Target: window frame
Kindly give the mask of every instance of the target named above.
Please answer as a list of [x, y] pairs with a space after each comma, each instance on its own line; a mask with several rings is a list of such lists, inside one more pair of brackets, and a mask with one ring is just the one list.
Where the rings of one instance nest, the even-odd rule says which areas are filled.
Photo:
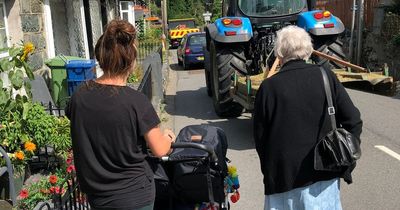
[[[4, 5], [3, 6], [3, 11], [4, 17], [3, 15], [4, 23], [4, 27], [6, 35], [7, 43], [6, 41], [6, 46], [7, 48], [10, 47], [9, 33], [8, 28], [8, 21], [7, 17], [5, 0], [0, 0], [0, 4]], [[8, 57], [9, 56], [8, 51], [0, 51], [0, 58]]]
[[[123, 14], [126, 13], [128, 14], [128, 19], [127, 21], [134, 25], [135, 25], [135, 19], [134, 6], [134, 2], [130, 1], [119, 1], [119, 5], [120, 19], [123, 20]], [[123, 2], [128, 4], [128, 9], [123, 10], [122, 7]]]

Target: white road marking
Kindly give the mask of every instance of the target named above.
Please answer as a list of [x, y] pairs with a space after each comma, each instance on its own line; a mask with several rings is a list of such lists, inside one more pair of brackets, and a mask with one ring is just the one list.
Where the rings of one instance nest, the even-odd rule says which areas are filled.
[[375, 149], [376, 148], [386, 153], [396, 159], [400, 161], [400, 156], [399, 154], [384, 146], [380, 145], [375, 145]]

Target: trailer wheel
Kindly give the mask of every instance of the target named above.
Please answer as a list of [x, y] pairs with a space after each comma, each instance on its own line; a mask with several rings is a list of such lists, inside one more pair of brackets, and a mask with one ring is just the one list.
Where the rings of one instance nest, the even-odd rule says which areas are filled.
[[[324, 38], [318, 37], [313, 37], [314, 41], [314, 48], [318, 51], [335, 57], [340, 59], [345, 60], [346, 56], [346, 55], [343, 50], [343, 43], [339, 40], [337, 36], [333, 37], [329, 36]], [[314, 55], [313, 54], [312, 59], [316, 64], [320, 65], [326, 69], [334, 69], [343, 68], [343, 66], [339, 64], [324, 58]]]
[[220, 46], [212, 40], [210, 43], [210, 54], [211, 64], [210, 73], [212, 84], [212, 92], [214, 107], [216, 114], [221, 117], [236, 117], [240, 115], [243, 111], [243, 107], [238, 103], [233, 101], [230, 91], [232, 84], [232, 77], [234, 73], [234, 68], [245, 68], [245, 64], [244, 49], [240, 47], [235, 46], [224, 47]]

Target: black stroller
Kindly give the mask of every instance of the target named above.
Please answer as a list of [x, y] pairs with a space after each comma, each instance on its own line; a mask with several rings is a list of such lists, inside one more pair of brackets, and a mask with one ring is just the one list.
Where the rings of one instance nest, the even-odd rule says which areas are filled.
[[229, 209], [228, 194], [225, 187], [224, 181], [226, 176], [228, 175], [226, 154], [227, 150], [227, 140], [223, 130], [214, 126], [204, 125], [191, 125], [182, 129], [178, 135], [176, 141], [173, 145], [174, 150], [169, 156], [158, 159], [152, 159], [152, 165], [155, 172], [156, 197], [154, 210], [183, 210], [206, 209], [225, 210]]

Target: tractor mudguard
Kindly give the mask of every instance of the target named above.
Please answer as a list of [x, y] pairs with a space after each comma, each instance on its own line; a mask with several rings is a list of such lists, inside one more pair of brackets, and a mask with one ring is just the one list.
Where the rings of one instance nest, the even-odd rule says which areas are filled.
[[[249, 18], [241, 17], [224, 17], [216, 20], [213, 24], [209, 24], [207, 27], [208, 32], [211, 39], [217, 41], [217, 42], [228, 43], [248, 42], [252, 37], [253, 35], [252, 27]], [[222, 21], [224, 19], [228, 19], [226, 18], [233, 19], [240, 19], [242, 24], [238, 25], [234, 25], [232, 24], [228, 25], [224, 25]]]
[[300, 14], [299, 15], [297, 23], [298, 26], [305, 29], [308, 32], [316, 36], [327, 35], [335, 35], [340, 34], [345, 30], [345, 26], [344, 25], [340, 19], [332, 15], [331, 14], [329, 18], [322, 18], [318, 20], [314, 17], [315, 12], [316, 13], [321, 13], [324, 11], [318, 10], [313, 10], [315, 11], [304, 12]]

